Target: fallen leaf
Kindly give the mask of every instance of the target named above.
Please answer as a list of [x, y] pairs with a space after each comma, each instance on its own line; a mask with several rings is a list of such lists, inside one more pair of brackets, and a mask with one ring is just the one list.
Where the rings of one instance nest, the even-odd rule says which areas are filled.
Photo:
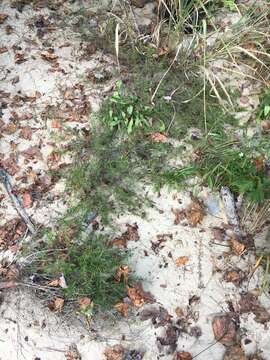
[[54, 118], [51, 122], [51, 127], [55, 129], [60, 129], [62, 126], [61, 122], [59, 120], [55, 119]]
[[38, 146], [36, 145], [34, 146], [32, 146], [25, 150], [21, 152], [22, 155], [28, 159], [33, 159], [37, 158], [42, 159], [42, 154]]
[[13, 134], [17, 131], [17, 127], [16, 123], [11, 122], [1, 131], [9, 135]]
[[157, 132], [158, 133], [154, 133], [150, 135], [151, 140], [158, 143], [163, 143], [167, 142], [167, 136], [164, 134]]
[[173, 350], [175, 350], [177, 341], [179, 336], [180, 332], [178, 328], [171, 324], [169, 324], [166, 329], [165, 336], [163, 337], [157, 337], [158, 342], [163, 346], [171, 346]]
[[16, 244], [16, 241], [24, 235], [27, 229], [26, 224], [20, 219], [22, 218], [16, 218], [6, 222], [4, 225], [0, 226], [0, 248], [2, 249], [6, 249]]
[[127, 292], [130, 299], [132, 303], [135, 307], [140, 307], [146, 303], [153, 303], [154, 301], [154, 299], [150, 292], [146, 292], [144, 291], [141, 283], [137, 283], [134, 287], [127, 287]]
[[59, 287], [59, 279], [55, 279], [51, 281], [48, 283], [48, 286], [55, 287]]
[[176, 266], [178, 267], [186, 265], [186, 264], [189, 260], [189, 257], [187, 256], [180, 256], [182, 257], [178, 257], [175, 261]]
[[139, 241], [138, 226], [136, 223], [132, 225], [128, 224], [126, 224], [127, 230], [119, 237], [117, 237], [111, 241], [111, 244], [116, 246], [120, 246], [127, 247], [127, 242], [130, 241]]
[[129, 267], [125, 265], [122, 265], [117, 269], [115, 277], [116, 282], [120, 282], [123, 277], [123, 279], [124, 281], [127, 285], [129, 273], [130, 271]]
[[224, 241], [225, 237], [225, 229], [217, 227], [213, 227], [211, 230], [212, 234], [214, 238], [214, 240], [220, 241]]
[[8, 17], [8, 15], [3, 13], [0, 13], [0, 24], [4, 23], [4, 22]]
[[245, 249], [245, 245], [241, 243], [237, 240], [233, 238], [232, 237], [230, 241], [231, 245], [231, 248], [234, 253], [234, 254], [239, 256], [242, 255]]
[[244, 272], [242, 270], [238, 269], [233, 269], [235, 270], [228, 270], [224, 275], [224, 279], [226, 282], [230, 282], [234, 284], [235, 286], [239, 286], [245, 278], [246, 276]]
[[185, 211], [187, 220], [189, 224], [190, 225], [194, 227], [201, 223], [205, 215], [205, 213], [204, 208], [202, 204], [199, 200], [195, 200], [191, 202], [188, 207]]
[[153, 308], [147, 308], [142, 310], [140, 314], [140, 319], [141, 321], [145, 321], [151, 319], [151, 321], [155, 328], [156, 328], [170, 324], [172, 320], [172, 316], [170, 315], [166, 309], [160, 306], [159, 309]]
[[244, 351], [242, 350], [241, 346], [237, 345], [238, 346], [234, 346], [227, 348], [227, 349], [224, 355], [223, 360], [248, 360], [248, 359], [245, 355]]
[[172, 212], [174, 213], [175, 217], [174, 223], [175, 225], [179, 225], [181, 222], [181, 221], [185, 219], [186, 215], [185, 210], [181, 209], [173, 209]]
[[216, 341], [217, 341], [226, 346], [231, 346], [235, 344], [237, 339], [237, 332], [236, 323], [231, 315], [227, 314], [223, 315], [221, 315], [215, 316], [213, 320], [212, 325], [213, 330]]
[[1, 163], [1, 166], [12, 176], [14, 176], [20, 169], [18, 165], [17, 164], [17, 159], [15, 155], [13, 154], [11, 154], [10, 157], [5, 160], [4, 159]]
[[120, 345], [114, 345], [114, 346], [106, 348], [104, 352], [104, 354], [106, 358], [106, 360], [124, 360], [124, 348]]
[[23, 201], [23, 206], [26, 208], [31, 208], [33, 204], [33, 200], [31, 194], [27, 192], [25, 192], [22, 197]]
[[116, 304], [115, 303], [114, 307], [117, 311], [121, 313], [124, 317], [127, 317], [128, 315], [129, 305], [126, 303], [121, 302]]
[[56, 298], [54, 301], [54, 311], [58, 311], [61, 312], [63, 308], [64, 304], [64, 299], [62, 298]]
[[14, 58], [15, 64], [20, 64], [28, 60], [25, 58], [25, 54], [21, 53], [16, 53], [15, 56], [15, 60]]
[[91, 299], [87, 297], [84, 297], [79, 299], [79, 304], [80, 310], [86, 310], [90, 307], [92, 303]]
[[25, 127], [23, 127], [20, 132], [20, 137], [24, 138], [26, 140], [31, 140], [32, 138], [32, 131], [31, 127], [27, 126]]
[[3, 46], [4, 47], [0, 47], [0, 54], [6, 53], [8, 51], [7, 47]]
[[41, 55], [42, 59], [43, 59], [50, 62], [55, 62], [58, 58], [58, 56], [52, 52], [42, 52]]
[[9, 25], [8, 24], [5, 28], [5, 31], [7, 35], [9, 35], [13, 33], [13, 27]]
[[192, 357], [190, 353], [189, 352], [181, 351], [182, 352], [177, 352], [175, 355], [174, 360], [192, 360]]
[[73, 345], [70, 345], [68, 350], [65, 354], [66, 360], [81, 360], [81, 355], [80, 355], [77, 347], [76, 344], [71, 344]]

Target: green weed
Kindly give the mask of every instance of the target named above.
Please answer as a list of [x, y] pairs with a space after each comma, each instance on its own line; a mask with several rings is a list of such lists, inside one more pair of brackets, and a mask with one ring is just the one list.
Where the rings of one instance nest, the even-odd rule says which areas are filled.
[[223, 132], [214, 134], [207, 137], [199, 147], [195, 150], [195, 163], [189, 166], [181, 169], [170, 170], [164, 173], [164, 183], [174, 186], [182, 183], [192, 176], [198, 175], [202, 180], [202, 184], [207, 185], [212, 189], [219, 190], [223, 186], [227, 186], [236, 194], [244, 194], [251, 200], [255, 202], [262, 202], [270, 196], [270, 179], [266, 176], [264, 162], [265, 153], [260, 143], [257, 147], [254, 142], [248, 142], [246, 138], [242, 141], [238, 140], [233, 140]]
[[131, 94], [124, 94], [124, 88], [123, 90], [122, 82], [118, 81], [114, 92], [107, 102], [108, 110], [103, 116], [103, 120], [107, 126], [109, 126], [111, 129], [116, 128], [119, 130], [125, 130], [128, 134], [132, 133], [135, 129], [146, 129], [150, 127], [150, 120], [152, 112], [151, 107], [143, 104], [138, 97]]
[[262, 95], [259, 108], [258, 117], [258, 118], [262, 120], [265, 119], [269, 118], [270, 114], [270, 92], [268, 88], [265, 93]]

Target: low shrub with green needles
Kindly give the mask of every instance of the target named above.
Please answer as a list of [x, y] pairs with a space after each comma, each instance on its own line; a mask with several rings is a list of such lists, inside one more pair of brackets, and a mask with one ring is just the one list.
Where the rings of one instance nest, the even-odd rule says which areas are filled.
[[123, 298], [126, 293], [126, 284], [122, 281], [117, 282], [115, 279], [116, 272], [120, 265], [124, 265], [127, 260], [127, 255], [115, 248], [111, 247], [105, 237], [89, 234], [82, 240], [78, 234], [73, 240], [69, 239], [71, 243], [66, 243], [57, 236], [55, 240], [47, 247], [48, 252], [40, 252], [41, 255], [35, 260], [40, 273], [45, 274], [53, 279], [63, 273], [68, 286], [60, 291], [66, 300], [72, 299], [73, 300], [82, 297], [89, 297], [93, 302], [94, 310], [108, 309]]

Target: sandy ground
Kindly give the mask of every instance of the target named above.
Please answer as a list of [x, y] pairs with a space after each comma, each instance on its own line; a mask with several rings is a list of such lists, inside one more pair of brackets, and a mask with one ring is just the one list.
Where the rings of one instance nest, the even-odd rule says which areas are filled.
[[[138, 224], [139, 241], [127, 243], [132, 252], [130, 266], [136, 275], [142, 279], [144, 289], [153, 295], [155, 303], [133, 311], [128, 318], [116, 317], [112, 320], [98, 319], [89, 327], [83, 322], [54, 314], [26, 287], [3, 292], [0, 327], [0, 360], [31, 359], [66, 359], [66, 352], [71, 344], [76, 344], [82, 359], [89, 360], [105, 359], [103, 352], [108, 345], [121, 344], [128, 349], [136, 349], [144, 353], [143, 359], [150, 360], [159, 359], [172, 360], [174, 350], [190, 352], [194, 358], [202, 360], [221, 360], [226, 348], [215, 340], [211, 324], [215, 315], [236, 311], [239, 316], [241, 343], [247, 355], [260, 351], [265, 360], [270, 359], [270, 334], [267, 321], [263, 324], [255, 321], [253, 313], [239, 314], [239, 303], [241, 294], [258, 288], [262, 279], [262, 273], [259, 268], [251, 278], [252, 269], [256, 261], [253, 253], [245, 251], [238, 256], [231, 253], [229, 243], [214, 239], [212, 228], [222, 226], [226, 220], [218, 196], [210, 193], [205, 188], [198, 196], [206, 205], [207, 212], [201, 224], [193, 227], [184, 219], [175, 225], [175, 211], [187, 208], [191, 201], [190, 196], [183, 192], [170, 192], [163, 189], [159, 195], [145, 189], [155, 206], [147, 210], [146, 218], [128, 214], [114, 220], [123, 233], [127, 224]], [[114, 61], [100, 52], [89, 49], [72, 31], [59, 27], [60, 20], [56, 13], [44, 8], [35, 11], [27, 6], [20, 12], [10, 6], [8, 0], [0, 3], [0, 13], [9, 15], [0, 26], [0, 64], [1, 74], [0, 95], [2, 106], [0, 153], [1, 164], [11, 175], [13, 185], [23, 199], [28, 213], [37, 224], [49, 225], [66, 207], [61, 198], [64, 187], [62, 183], [51, 184], [49, 170], [70, 162], [69, 157], [58, 157], [55, 152], [60, 145], [65, 125], [75, 128], [88, 127], [89, 108], [95, 111], [115, 80], [113, 76]], [[153, 309], [166, 309], [171, 316], [169, 321], [157, 327], [149, 320], [141, 321], [140, 312]], [[1, 226], [18, 216], [4, 191], [1, 188]], [[241, 269], [248, 278], [239, 285], [224, 281], [224, 274], [231, 269]], [[178, 331], [172, 352], [170, 345], [162, 345], [158, 338], [167, 338], [166, 331], [173, 325]], [[111, 77], [101, 84], [94, 84], [87, 80], [87, 74], [100, 74], [105, 68]], [[7, 246], [2, 245], [1, 257], [15, 255], [19, 245], [11, 239]], [[259, 299], [266, 310], [270, 310], [270, 299], [263, 295]], [[182, 266], [176, 266], [176, 258], [187, 256], [187, 262]]]

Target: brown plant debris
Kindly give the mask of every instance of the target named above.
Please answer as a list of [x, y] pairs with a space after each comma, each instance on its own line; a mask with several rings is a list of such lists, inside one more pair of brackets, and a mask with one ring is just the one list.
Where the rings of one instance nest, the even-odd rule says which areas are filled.
[[151, 293], [150, 292], [146, 292], [144, 291], [141, 283], [137, 283], [133, 286], [135, 287], [127, 287], [127, 292], [130, 299], [132, 303], [135, 307], [140, 307], [147, 303], [152, 303], [155, 301]]
[[224, 276], [224, 280], [227, 282], [231, 282], [232, 283], [236, 286], [238, 286], [245, 280], [246, 276], [245, 272], [244, 272], [240, 269], [232, 269], [234, 270], [229, 270], [225, 272]]
[[124, 353], [124, 349], [123, 346], [119, 345], [114, 345], [114, 346], [106, 348], [104, 354], [106, 358], [106, 360], [123, 360]]
[[178, 257], [175, 261], [175, 265], [178, 267], [179, 267], [183, 266], [187, 264], [189, 260], [189, 257], [187, 256], [182, 256]]
[[238, 346], [234, 346], [227, 348], [223, 358], [223, 360], [248, 360], [241, 346], [237, 345]]
[[0, 248], [5, 249], [9, 248], [9, 247], [14, 245], [18, 239], [20, 239], [25, 233], [27, 229], [27, 227], [25, 223], [19, 218], [15, 218], [15, 219], [10, 220], [7, 222], [2, 226], [0, 226]]
[[130, 241], [138, 241], [140, 237], [139, 238], [138, 230], [138, 226], [136, 223], [132, 225], [130, 224], [126, 224], [127, 230], [119, 237], [117, 237], [111, 241], [111, 244], [114, 245], [123, 247], [127, 247], [127, 242]]
[[70, 345], [68, 350], [65, 354], [65, 356], [66, 360], [80, 360], [82, 359], [77, 347], [76, 344], [71, 344], [73, 345]]
[[186, 209], [174, 209], [172, 210], [175, 216], [175, 222], [174, 220], [175, 225], [178, 225], [183, 220], [186, 218], [189, 225], [193, 227], [196, 227], [199, 223], [200, 225], [205, 215], [205, 211], [202, 202], [197, 199], [191, 202]]
[[239, 309], [240, 313], [248, 313], [252, 312], [255, 316], [255, 321], [262, 324], [268, 322], [270, 319], [270, 315], [268, 311], [261, 305], [259, 303], [258, 298], [254, 295], [250, 293], [247, 293], [242, 295], [238, 305], [239, 305]]
[[177, 352], [175, 355], [174, 360], [192, 360], [192, 356], [189, 352], [183, 351], [179, 351], [181, 352]]
[[123, 279], [126, 284], [127, 284], [128, 280], [129, 272], [130, 272], [130, 268], [126, 265], [122, 265], [117, 269], [115, 277], [116, 282], [120, 282]]
[[234, 254], [238, 256], [242, 255], [245, 250], [245, 245], [234, 238], [233, 238], [230, 240], [231, 248]]
[[237, 327], [238, 327], [234, 318], [231, 314], [221, 314], [223, 315], [219, 315], [215, 316], [212, 322], [212, 326], [214, 334], [216, 341], [217, 341], [226, 346], [231, 346], [235, 344], [237, 340]]
[[167, 324], [171, 323], [172, 319], [172, 317], [165, 308], [161, 307], [160, 306], [159, 309], [153, 308], [143, 309], [140, 314], [140, 319], [141, 321], [145, 321], [151, 319], [152, 324], [157, 328], [158, 327], [167, 325]]
[[124, 317], [127, 317], [128, 316], [129, 306], [129, 305], [130, 304], [121, 302], [116, 304], [115, 303], [114, 307], [117, 311], [121, 313]]

